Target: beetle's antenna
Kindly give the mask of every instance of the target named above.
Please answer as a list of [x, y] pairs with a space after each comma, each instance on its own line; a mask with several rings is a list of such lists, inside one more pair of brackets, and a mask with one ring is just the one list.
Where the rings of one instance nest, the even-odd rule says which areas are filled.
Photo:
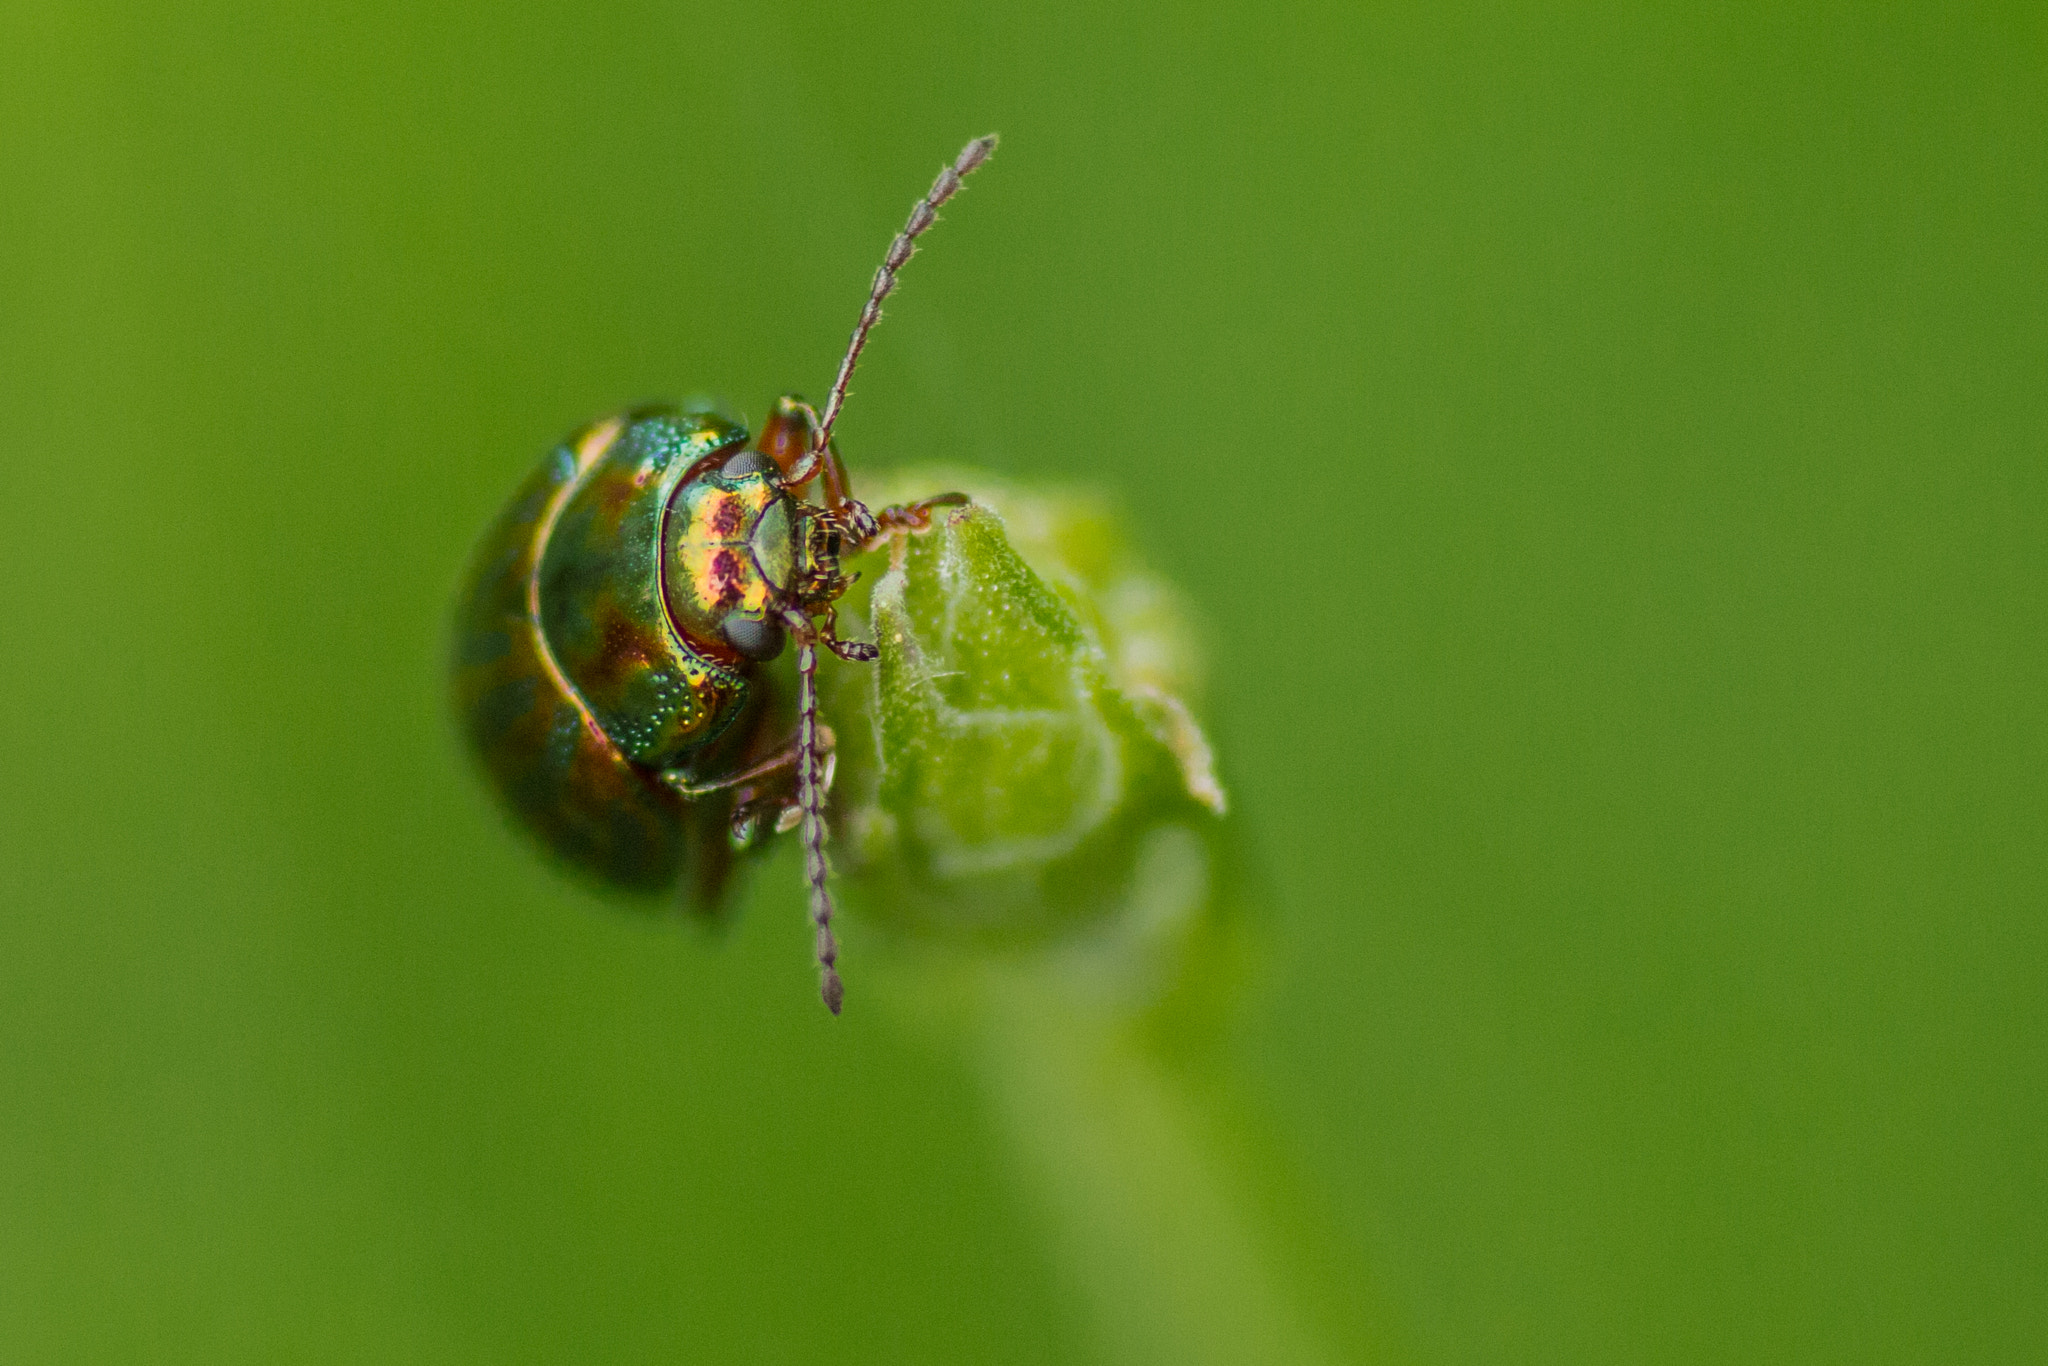
[[915, 240], [936, 223], [936, 211], [959, 191], [963, 178], [984, 163], [996, 149], [998, 138], [994, 133], [968, 143], [953, 164], [942, 170], [927, 195], [915, 205], [904, 228], [892, 242], [877, 273], [828, 398], [812, 450], [824, 451], [846, 396], [849, 381], [871, 331], [881, 317], [881, 304], [896, 286], [898, 274], [913, 254]]
[[821, 973], [821, 997], [832, 1014], [839, 1015], [845, 990], [836, 969], [837, 944], [830, 926], [834, 910], [828, 886], [829, 871], [824, 851], [826, 835], [823, 782], [818, 751], [818, 707], [816, 681], [817, 656], [814, 627], [799, 614], [791, 613], [790, 623], [797, 638], [799, 795], [811, 916], [815, 927], [815, 950]]

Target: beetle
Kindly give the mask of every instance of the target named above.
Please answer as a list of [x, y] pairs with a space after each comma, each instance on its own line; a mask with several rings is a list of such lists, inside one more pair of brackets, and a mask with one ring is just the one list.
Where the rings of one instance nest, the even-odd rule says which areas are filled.
[[[821, 414], [793, 394], [777, 401], [756, 440], [743, 425], [712, 412], [650, 408], [617, 413], [585, 426], [548, 455], [481, 540], [458, 600], [454, 623], [453, 696], [462, 729], [488, 780], [515, 821], [571, 868], [626, 892], [663, 893], [683, 884], [686, 901], [715, 910], [736, 857], [764, 824], [783, 831], [800, 824], [822, 999], [835, 1016], [843, 1001], [825, 847], [832, 737], [819, 717], [816, 671], [820, 646], [849, 661], [874, 661], [876, 646], [838, 636], [835, 605], [851, 583], [841, 559], [927, 527], [935, 509], [968, 501], [953, 492], [873, 512], [856, 499], [832, 437], [854, 368], [917, 239], [997, 145], [993, 135], [970, 142], [916, 205], [879, 267]], [[765, 667], [793, 643], [797, 686], [793, 715]]]

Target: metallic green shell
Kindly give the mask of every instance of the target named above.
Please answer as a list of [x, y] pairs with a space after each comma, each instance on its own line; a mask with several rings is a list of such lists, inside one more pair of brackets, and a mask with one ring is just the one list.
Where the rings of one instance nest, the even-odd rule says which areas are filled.
[[559, 857], [607, 883], [632, 891], [662, 891], [697, 862], [695, 874], [715, 892], [725, 861], [724, 832], [657, 779], [656, 769], [682, 766], [712, 743], [742, 710], [750, 682], [683, 639], [668, 621], [661, 586], [663, 514], [677, 486], [746, 443], [747, 431], [706, 413], [604, 419], [549, 454], [482, 541], [459, 602], [455, 625], [454, 695], [471, 746], [513, 815]]
[[672, 495], [707, 480], [699, 464], [745, 445], [746, 431], [707, 414], [643, 419], [630, 426], [577, 480], [552, 527], [539, 561], [538, 598], [542, 634], [565, 678], [605, 733], [632, 762], [657, 769], [678, 766], [728, 725], [746, 696], [746, 680], [690, 644], [669, 619], [663, 592], [663, 531]]

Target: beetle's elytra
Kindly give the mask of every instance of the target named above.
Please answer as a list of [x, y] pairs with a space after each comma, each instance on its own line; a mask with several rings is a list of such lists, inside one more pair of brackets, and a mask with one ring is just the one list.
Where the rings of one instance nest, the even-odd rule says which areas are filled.
[[[966, 501], [955, 493], [873, 513], [855, 498], [831, 437], [856, 362], [916, 239], [996, 145], [993, 136], [972, 141], [919, 202], [880, 266], [821, 416], [793, 395], [779, 400], [758, 436], [712, 412], [638, 410], [601, 419], [578, 432], [541, 462], [482, 541], [456, 609], [454, 700], [470, 744], [504, 805], [548, 850], [588, 875], [624, 890], [658, 894], [678, 887], [692, 906], [716, 907], [736, 854], [761, 826], [802, 827], [823, 999], [836, 1015], [843, 999], [823, 845], [831, 740], [818, 715], [815, 674], [818, 645], [852, 661], [876, 658], [875, 646], [838, 638], [835, 605], [850, 583], [840, 558], [928, 525], [933, 508]], [[795, 644], [797, 685], [793, 710], [761, 668]]]

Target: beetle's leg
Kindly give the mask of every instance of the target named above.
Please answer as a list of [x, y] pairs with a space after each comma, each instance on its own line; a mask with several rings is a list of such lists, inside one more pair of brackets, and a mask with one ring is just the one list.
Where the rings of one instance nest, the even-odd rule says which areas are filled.
[[[748, 768], [722, 777], [701, 782], [693, 781], [684, 770], [665, 770], [661, 774], [662, 781], [686, 799], [695, 799], [719, 792], [752, 785], [759, 779], [795, 766], [800, 760], [799, 743], [793, 739], [787, 746]], [[824, 786], [829, 793], [836, 764], [836, 736], [830, 727], [820, 722], [818, 728], [819, 745], [824, 757]], [[751, 799], [751, 794], [741, 796], [741, 803]]]
[[796, 486], [806, 483], [819, 472], [818, 462], [809, 459], [820, 425], [816, 410], [796, 394], [786, 394], [777, 399], [763, 425], [755, 447], [774, 461], [785, 480]]
[[864, 642], [843, 640], [836, 635], [837, 619], [836, 603], [823, 608], [824, 624], [818, 631], [820, 641], [842, 659], [852, 662], [870, 662], [878, 657], [879, 651], [875, 645]]
[[840, 1012], [844, 993], [842, 981], [836, 971], [837, 945], [830, 926], [834, 910], [828, 885], [829, 869], [823, 848], [827, 835], [824, 813], [824, 775], [822, 771], [816, 679], [818, 634], [812, 621], [801, 612], [790, 608], [783, 615], [796, 641], [799, 683], [797, 748], [800, 808], [811, 915], [815, 928], [815, 949], [821, 972], [821, 997], [834, 1016]]
[[785, 475], [784, 484], [787, 489], [796, 490], [822, 475], [825, 508], [837, 521], [847, 542], [857, 548], [872, 543], [878, 534], [874, 516], [864, 504], [850, 496], [850, 481], [836, 451], [836, 446], [829, 445], [821, 449], [814, 448], [800, 456]]
[[930, 530], [932, 511], [941, 507], [968, 505], [972, 501], [968, 494], [957, 492], [949, 492], [932, 496], [910, 505], [893, 505], [871, 514], [876, 529], [871, 536], [857, 545], [855, 553], [871, 550], [885, 537], [912, 532], [921, 533]]
[[797, 747], [793, 744], [743, 771], [702, 782], [695, 781], [683, 770], [666, 770], [660, 775], [663, 782], [685, 799], [695, 799], [748, 784], [757, 779], [788, 768], [798, 761]]
[[776, 462], [788, 487], [798, 489], [822, 477], [824, 505], [831, 510], [838, 510], [850, 502], [850, 481], [833, 442], [818, 446], [821, 424], [815, 408], [794, 394], [779, 397], [757, 440], [757, 448]]
[[802, 455], [788, 473], [786, 481], [793, 489], [822, 476], [824, 503], [829, 510], [838, 511], [850, 505], [859, 506], [850, 498], [850, 483], [843, 463], [837, 454], [836, 444], [814, 449]]
[[737, 789], [728, 819], [729, 840], [734, 849], [744, 849], [752, 844], [759, 819], [770, 803], [762, 800], [754, 787], [748, 786]]

